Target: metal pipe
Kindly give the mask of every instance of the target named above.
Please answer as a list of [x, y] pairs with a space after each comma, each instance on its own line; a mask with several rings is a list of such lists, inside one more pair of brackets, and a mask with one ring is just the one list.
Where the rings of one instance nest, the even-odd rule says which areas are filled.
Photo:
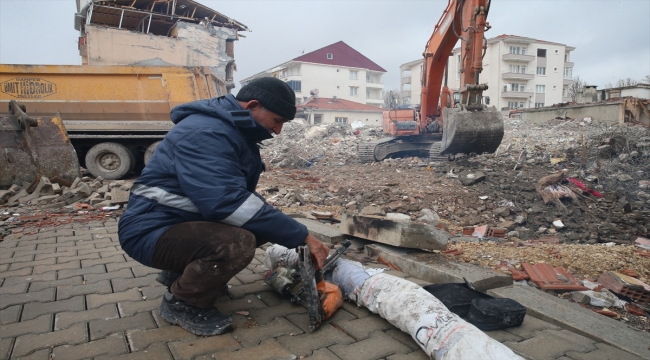
[[119, 29], [121, 29], [121, 26], [123, 21], [124, 13], [124, 9], [122, 9], [121, 13], [120, 22], [118, 28]]
[[92, 15], [93, 13], [94, 3], [91, 3], [90, 7], [89, 8], [87, 14], [87, 18], [86, 23], [88, 26], [91, 22]]
[[149, 33], [150, 29], [150, 27], [152, 19], [152, 14], [150, 14], [149, 19], [149, 21], [147, 29], [147, 33]]

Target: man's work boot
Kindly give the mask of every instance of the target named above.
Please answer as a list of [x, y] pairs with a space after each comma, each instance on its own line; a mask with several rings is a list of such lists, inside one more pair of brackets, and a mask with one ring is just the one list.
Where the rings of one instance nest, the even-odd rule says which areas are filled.
[[170, 270], [162, 270], [158, 275], [156, 279], [155, 280], [168, 288], [182, 275], [182, 272]]
[[233, 330], [234, 326], [231, 318], [222, 314], [214, 307], [206, 308], [199, 308], [175, 297], [168, 291], [164, 295], [159, 310], [161, 317], [172, 324], [177, 324], [189, 332], [201, 336], [208, 336], [222, 334]]

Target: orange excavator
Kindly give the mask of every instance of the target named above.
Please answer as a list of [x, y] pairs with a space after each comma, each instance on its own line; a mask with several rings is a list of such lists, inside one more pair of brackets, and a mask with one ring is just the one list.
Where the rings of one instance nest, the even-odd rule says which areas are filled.
[[[504, 132], [503, 118], [494, 106], [489, 107], [483, 103], [483, 91], [488, 89], [487, 84], [479, 84], [479, 76], [483, 68], [482, 60], [487, 46], [484, 34], [490, 27], [486, 20], [491, 4], [491, 0], [450, 0], [446, 9], [435, 27], [423, 53], [424, 63], [421, 81], [421, 99], [419, 108], [389, 109], [383, 113], [383, 131], [391, 136], [360, 144], [358, 154], [362, 162], [379, 161], [401, 153], [426, 152], [431, 160], [445, 160], [457, 154], [478, 154], [495, 152], [501, 142]], [[447, 87], [447, 62], [459, 38], [461, 42], [460, 89], [456, 94]]]

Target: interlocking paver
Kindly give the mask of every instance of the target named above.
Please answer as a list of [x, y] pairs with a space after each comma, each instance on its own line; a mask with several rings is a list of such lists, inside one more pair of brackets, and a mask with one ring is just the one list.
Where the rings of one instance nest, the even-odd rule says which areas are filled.
[[371, 360], [380, 358], [397, 353], [406, 353], [411, 352], [410, 348], [381, 331], [376, 331], [370, 335], [367, 339], [346, 345], [336, 345], [328, 347], [331, 351], [342, 359], [347, 360]]
[[67, 329], [36, 335], [31, 334], [20, 336], [16, 339], [12, 355], [14, 357], [20, 357], [26, 355], [36, 349], [45, 348], [49, 348], [54, 346], [66, 344], [71, 345], [82, 343], [87, 340], [86, 328], [86, 324], [78, 324]]
[[569, 351], [583, 352], [597, 350], [594, 344], [594, 341], [565, 330], [543, 330], [536, 333], [534, 337], [517, 343], [509, 342], [503, 343], [517, 353], [538, 360], [549, 360], [554, 359], [564, 354]]
[[9, 337], [10, 338], [0, 338], [0, 359], [7, 359], [9, 358], [9, 354], [13, 345], [13, 343], [14, 339]]
[[504, 329], [507, 332], [518, 336], [522, 338], [527, 339], [533, 337], [536, 332], [544, 330], [559, 330], [559, 327], [545, 321], [536, 318], [531, 316], [526, 316], [521, 326]]
[[126, 255], [123, 250], [119, 249], [120, 250], [116, 250], [100, 251], [99, 253], [101, 258], [107, 258], [116, 255], [121, 255], [126, 256]]
[[129, 279], [134, 277], [132, 272], [130, 268], [126, 268], [115, 271], [108, 270], [108, 272], [103, 274], [88, 274], [84, 275], [84, 279], [87, 283], [87, 284], [103, 280], [118, 279]]
[[339, 322], [335, 323], [340, 327], [358, 340], [364, 339], [370, 336], [371, 333], [380, 330], [386, 330], [394, 327], [384, 319], [378, 316], [371, 316], [365, 318]]
[[82, 262], [82, 267], [84, 267], [83, 265], [83, 261], [94, 259], [99, 259], [100, 257], [99, 253], [93, 253], [89, 254], [72, 256], [65, 256], [57, 257], [56, 260], [57, 263], [65, 263], [67, 262], [81, 260]]
[[421, 351], [416, 351], [406, 354], [398, 354], [392, 355], [386, 358], [388, 360], [429, 360], [430, 358], [424, 351], [420, 350]]
[[518, 342], [523, 340], [525, 339], [521, 337], [505, 331], [503, 330], [497, 330], [493, 331], [486, 331], [485, 333], [493, 339], [497, 341], [502, 343], [507, 341], [512, 342]]
[[126, 261], [126, 262], [106, 264], [107, 271], [110, 272], [116, 271], [122, 269], [135, 267], [133, 266], [142, 266], [136, 261]]
[[34, 244], [35, 245], [23, 246], [19, 247], [21, 248], [15, 248], [10, 250], [14, 252], [12, 256], [15, 257], [21, 257], [27, 255], [31, 255], [48, 254], [52, 253], [52, 251], [48, 249], [36, 250], [36, 245]]
[[310, 360], [340, 360], [340, 358], [333, 353], [328, 349], [327, 348], [323, 348], [321, 349], [315, 350], [312, 355], [307, 358]]
[[566, 357], [567, 357], [573, 360], [639, 360], [643, 359], [635, 355], [613, 347], [609, 345], [601, 343], [597, 343], [596, 346], [599, 349], [585, 353], [573, 351], [566, 352]]
[[143, 277], [152, 274], [156, 274], [160, 273], [161, 270], [139, 264], [132, 267], [134, 273], [136, 277]]
[[52, 258], [48, 259], [46, 259], [28, 262], [18, 262], [10, 264], [9, 269], [9, 271], [14, 270], [18, 270], [24, 268], [32, 267], [40, 265], [52, 265], [56, 263], [56, 259]]
[[44, 289], [40, 291], [20, 294], [3, 294], [0, 298], [0, 310], [11, 305], [21, 304], [31, 302], [43, 302], [54, 301], [55, 289], [51, 288], [52, 289]]
[[54, 348], [52, 353], [54, 358], [58, 359], [75, 360], [89, 359], [101, 355], [118, 355], [128, 353], [128, 351], [123, 334], [113, 334], [103, 339], [93, 341], [75, 346], [65, 345]]
[[15, 284], [1, 287], [0, 289], [0, 293], [2, 296], [10, 294], [19, 294], [27, 292], [27, 289], [28, 283], [17, 283], [19, 284]]
[[[48, 360], [52, 359], [50, 356], [50, 349], [44, 349], [36, 351], [35, 352], [26, 356], [22, 356], [16, 359], [25, 360]], [[11, 357], [14, 358], [16, 357]]]
[[34, 255], [24, 255], [20, 257], [17, 257], [0, 258], [0, 264], [4, 265], [7, 264], [21, 263], [28, 262], [32, 262], [34, 259]]
[[[292, 354], [274, 339], [269, 339], [264, 341], [258, 346], [233, 352], [221, 352], [214, 354], [217, 359], [222, 360], [240, 360], [245, 359], [268, 360], [281, 360], [285, 359], [290, 360], [294, 360], [296, 355]], [[209, 355], [204, 355], [196, 358], [196, 360], [210, 360], [215, 359]]]
[[80, 267], [79, 261], [73, 261], [61, 264], [49, 265], [44, 265], [34, 266], [32, 274], [37, 274], [62, 270], [75, 269], [79, 269]]
[[157, 284], [156, 286], [152, 286], [142, 287], [141, 290], [142, 294], [148, 298], [156, 298], [160, 297], [165, 293], [167, 288], [164, 286], [160, 284], [156, 283]]
[[132, 351], [140, 351], [157, 342], [168, 342], [182, 340], [193, 340], [198, 339], [198, 337], [186, 331], [179, 326], [170, 326], [161, 328], [149, 330], [133, 330], [127, 331], [127, 337]]
[[250, 316], [258, 322], [258, 324], [262, 325], [270, 323], [273, 320], [277, 318], [283, 318], [288, 315], [295, 314], [307, 314], [307, 309], [302, 306], [293, 304], [290, 302], [284, 302], [279, 305], [272, 307], [265, 308], [261, 309], [255, 309], [250, 311]]
[[268, 307], [262, 301], [254, 295], [249, 295], [243, 298], [235, 300], [227, 301], [220, 303], [216, 305], [217, 309], [222, 313], [226, 315], [232, 315], [236, 311], [248, 311], [254, 309], [262, 309]]
[[107, 320], [102, 319], [89, 322], [90, 335], [90, 339], [94, 340], [105, 337], [109, 334], [118, 332], [121, 333], [127, 330], [142, 329], [150, 329], [157, 328], [153, 321], [151, 314], [147, 312], [143, 312], [133, 316]]
[[136, 289], [132, 289], [122, 292], [118, 292], [110, 294], [102, 295], [97, 294], [87, 295], [86, 298], [88, 309], [93, 309], [101, 306], [108, 303], [116, 303], [124, 301], [143, 301], [141, 293]]
[[[56, 280], [56, 275], [55, 271], [50, 273], [46, 273], [34, 275], [25, 275], [9, 277], [5, 278], [3, 283], [3, 287], [5, 286], [9, 286], [21, 283], [36, 281], [36, 282], [41, 281], [51, 281]], [[23, 269], [18, 271], [27, 270], [28, 273], [32, 271], [29, 269]], [[0, 274], [1, 276], [5, 274]]]
[[34, 260], [38, 260], [50, 258], [61, 258], [77, 256], [77, 251], [75, 250], [67, 250], [69, 251], [55, 252], [51, 252], [40, 254], [35, 254], [34, 256]]
[[255, 282], [255, 281], [264, 280], [263, 276], [259, 274], [239, 274], [235, 276], [242, 284], [247, 284]]
[[74, 324], [87, 322], [100, 319], [105, 320], [115, 319], [119, 317], [115, 304], [107, 304], [96, 309], [73, 312], [60, 312], [55, 315], [54, 329], [59, 330], [67, 328]]
[[81, 295], [96, 294], [108, 294], [112, 292], [111, 284], [109, 280], [105, 280], [94, 283], [83, 285], [76, 284], [74, 285], [65, 285], [57, 287], [57, 300], [67, 299], [73, 296]]
[[236, 299], [241, 298], [247, 295], [251, 294], [255, 294], [265, 292], [273, 291], [271, 287], [267, 286], [263, 281], [258, 281], [253, 283], [244, 285], [237, 286], [233, 286], [229, 291], [232, 298]]
[[284, 318], [278, 318], [267, 324], [246, 329], [238, 328], [232, 334], [246, 347], [253, 347], [259, 344], [260, 341], [266, 339], [283, 335], [294, 334], [294, 335], [303, 333], [303, 331]]
[[84, 296], [77, 296], [64, 300], [45, 302], [37, 302], [25, 303], [23, 311], [21, 321], [32, 319], [43, 314], [63, 312], [74, 311], [80, 311], [84, 310]]
[[354, 315], [355, 317], [360, 318], [371, 316], [373, 314], [366, 308], [357, 306], [354, 302], [351, 302], [345, 301], [342, 307], [344, 309]]
[[58, 286], [73, 285], [81, 285], [83, 280], [81, 276], [75, 276], [59, 280], [45, 281], [36, 281], [29, 284], [29, 292], [39, 291], [43, 289], [50, 288], [57, 288]]
[[167, 343], [172, 354], [176, 360], [180, 360], [191, 359], [199, 355], [207, 354], [216, 352], [233, 351], [241, 349], [241, 345], [229, 334], [222, 334], [224, 335], [196, 339], [191, 341], [180, 341]]
[[138, 300], [140, 301], [129, 301], [119, 302], [117, 305], [119, 313], [123, 317], [127, 316], [131, 316], [137, 313], [146, 311], [150, 311], [155, 310], [159, 308], [161, 302], [161, 298], [147, 298], [147, 301]]
[[122, 355], [114, 356], [116, 355], [110, 355], [95, 357], [94, 360], [173, 360], [171, 355], [165, 344], [166, 343], [155, 343], [150, 346], [144, 350], [140, 351], [135, 351], [131, 353]]
[[14, 324], [0, 326], [0, 334], [2, 338], [8, 338], [15, 337], [20, 335], [29, 334], [36, 334], [45, 333], [51, 331], [52, 327], [52, 314], [45, 314], [31, 320], [19, 322]]
[[[0, 325], [4, 325], [14, 323], [19, 321], [21, 310], [21, 305], [14, 305], [0, 311]], [[0, 330], [0, 335], [4, 335], [3, 334]]]
[[282, 336], [277, 338], [279, 342], [297, 356], [306, 356], [311, 354], [313, 350], [331, 346], [337, 344], [349, 344], [355, 340], [328, 324], [325, 324], [318, 330], [314, 332], [308, 332], [303, 334], [289, 335]]
[[128, 289], [158, 285], [163, 286], [156, 282], [155, 279], [157, 275], [155, 274], [143, 277], [131, 278], [124, 279], [122, 278], [116, 278], [111, 281], [114, 291], [124, 291]]
[[[19, 270], [11, 271], [5, 271], [1, 273], [0, 274], [1, 277], [5, 278], [5, 280], [12, 277], [16, 277], [30, 275], [32, 274], [32, 268], [24, 268]], [[4, 282], [3, 285], [4, 287]]]
[[420, 347], [411, 336], [407, 333], [395, 328], [393, 328], [384, 332], [388, 335], [399, 341], [410, 348], [410, 349], [414, 351], [420, 349]]
[[81, 267], [85, 268], [101, 264], [115, 263], [126, 262], [123, 255], [113, 255], [113, 256], [105, 258], [101, 258], [90, 260], [81, 260]]
[[273, 292], [269, 292], [261, 293], [254, 296], [258, 297], [259, 295], [259, 299], [263, 302], [269, 307], [278, 305], [284, 301], [286, 301], [286, 298], [276, 292], [272, 291]]
[[63, 279], [68, 277], [80, 275], [95, 274], [99, 274], [106, 273], [105, 265], [94, 265], [96, 266], [81, 268], [75, 268], [63, 270], [58, 271], [58, 278]]

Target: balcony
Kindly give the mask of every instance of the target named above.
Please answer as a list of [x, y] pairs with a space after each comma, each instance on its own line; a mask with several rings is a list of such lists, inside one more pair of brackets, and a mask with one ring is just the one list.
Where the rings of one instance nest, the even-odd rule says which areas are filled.
[[533, 92], [510, 91], [502, 91], [502, 94], [501, 92], [503, 98], [529, 98], [533, 96]]
[[407, 83], [411, 83], [411, 76], [406, 76], [401, 79], [401, 83], [403, 84]]
[[372, 79], [367, 79], [366, 83], [366, 87], [377, 88], [382, 88], [384, 87], [383, 83], [379, 80], [375, 79], [370, 78]]
[[507, 61], [529, 62], [535, 60], [535, 56], [531, 55], [514, 54], [508, 53], [502, 55], [502, 60]]
[[562, 98], [562, 102], [564, 103], [568, 102], [572, 102], [572, 98], [571, 97], [567, 97], [563, 96]]
[[563, 85], [569, 85], [573, 84], [573, 79], [570, 77], [564, 77], [563, 80]]
[[404, 98], [405, 97], [410, 97], [411, 95], [411, 90], [403, 90], [402, 92], [401, 90], [400, 97]]
[[519, 73], [509, 72], [505, 72], [503, 73], [502, 74], [502, 79], [509, 79], [526, 80], [530, 80], [534, 78], [534, 74], [530, 73]]
[[565, 62], [564, 65], [564, 67], [574, 67], [574, 63], [572, 62]]

